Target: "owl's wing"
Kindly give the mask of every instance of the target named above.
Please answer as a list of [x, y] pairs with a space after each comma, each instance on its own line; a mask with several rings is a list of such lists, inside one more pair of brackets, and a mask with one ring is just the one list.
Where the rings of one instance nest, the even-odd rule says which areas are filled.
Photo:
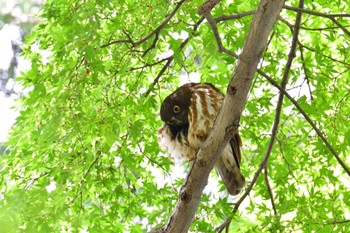
[[230, 143], [226, 147], [221, 155], [217, 160], [215, 166], [216, 171], [220, 176], [224, 183], [228, 191], [232, 195], [238, 195], [245, 184], [245, 180], [240, 171], [241, 154], [240, 150], [241, 140], [238, 134], [230, 140]]
[[189, 120], [188, 139], [190, 146], [197, 150], [202, 146], [212, 128], [217, 115], [222, 105], [224, 97], [220, 91], [211, 84], [200, 84], [202, 83], [191, 86], [191, 103], [189, 107], [188, 120]]
[[240, 147], [242, 146], [242, 142], [240, 137], [239, 134], [236, 134], [229, 142], [230, 145], [233, 153], [233, 158], [234, 156], [235, 161], [239, 168], [240, 168], [241, 158], [241, 152]]

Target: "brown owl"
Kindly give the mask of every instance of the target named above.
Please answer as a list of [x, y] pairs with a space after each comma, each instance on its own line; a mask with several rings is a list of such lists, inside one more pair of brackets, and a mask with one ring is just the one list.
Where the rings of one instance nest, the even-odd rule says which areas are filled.
[[[163, 101], [160, 112], [161, 119], [164, 123], [162, 127], [158, 130], [158, 140], [160, 147], [168, 152], [171, 156], [190, 161], [194, 160], [196, 154], [206, 139], [213, 126], [214, 122], [223, 103], [224, 95], [215, 87], [209, 83], [189, 83], [180, 87], [167, 97]], [[245, 184], [245, 180], [240, 171], [241, 155], [240, 147], [242, 142], [238, 133], [231, 140], [217, 160], [214, 167], [217, 172], [223, 181], [228, 191], [232, 195], [238, 195]]]

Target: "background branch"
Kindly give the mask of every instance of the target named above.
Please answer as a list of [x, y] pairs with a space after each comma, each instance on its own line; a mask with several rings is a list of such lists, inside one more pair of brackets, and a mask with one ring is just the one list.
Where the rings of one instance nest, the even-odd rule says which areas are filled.
[[313, 100], [313, 96], [311, 87], [310, 82], [309, 71], [306, 65], [303, 53], [303, 49], [300, 42], [298, 42], [299, 49], [301, 61], [302, 61], [302, 65], [304, 72], [306, 82], [308, 87], [311, 100]]
[[[153, 81], [150, 85], [150, 86], [143, 96], [147, 97], [150, 94], [154, 87], [159, 81], [161, 77], [169, 66], [170, 66], [174, 58], [174, 55], [172, 55], [166, 59], [167, 61], [166, 63]], [[179, 47], [179, 50], [177, 51], [182, 51], [185, 46], [186, 46], [190, 39], [190, 36], [184, 40]], [[203, 16], [199, 21], [197, 21], [193, 28], [193, 32], [197, 31], [198, 28], [201, 23], [203, 22], [204, 18]]]
[[321, 131], [311, 119], [308, 115], [301, 107], [295, 99], [286, 91], [274, 80], [263, 72], [258, 70], [258, 73], [268, 80], [271, 84], [279, 89], [293, 104], [308, 122], [311, 126], [313, 128], [324, 143], [328, 149], [337, 160], [349, 177], [350, 177], [350, 171], [346, 164], [345, 163], [339, 156], [335, 150], [330, 144], [326, 138]]
[[[174, 16], [181, 6], [185, 1], [186, 0], [182, 0], [177, 3], [175, 8], [174, 9], [162, 23], [154, 30], [149, 34], [141, 39], [135, 42], [130, 38], [132, 37], [128, 37], [128, 40], [116, 40], [108, 43], [99, 47], [103, 48], [109, 46], [113, 44], [120, 43], [131, 43], [132, 45], [132, 47], [136, 47], [148, 40], [153, 36], [156, 35], [156, 36], [151, 46], [155, 47], [154, 46], [158, 38], [158, 34], [162, 31]], [[144, 54], [145, 55], [150, 49], [149, 49], [145, 51]]]
[[217, 25], [217, 20], [212, 17], [211, 13], [209, 13], [205, 15], [205, 16], [209, 25], [213, 32], [214, 37], [218, 46], [218, 51], [221, 52], [228, 54], [228, 55], [233, 57], [238, 58], [238, 55], [224, 47], [221, 40], [218, 30]]
[[[346, 67], [350, 68], [350, 65], [347, 63], [334, 58], [325, 54], [322, 55], [322, 56], [337, 63], [344, 65]], [[304, 48], [315, 53], [317, 53], [318, 52], [314, 49], [303, 44], [302, 44], [299, 40], [298, 45], [302, 50]], [[291, 32], [293, 32], [293, 25], [288, 22], [287, 20], [280, 16], [279, 19], [282, 22], [290, 28]], [[301, 27], [299, 28], [303, 29], [305, 28]], [[314, 29], [317, 30], [322, 30], [320, 29]], [[326, 29], [321, 29], [324, 30], [328, 30]]]
[[249, 11], [237, 14], [231, 15], [223, 15], [216, 18], [215, 19], [216, 23], [218, 23], [222, 21], [225, 21], [234, 19], [238, 19], [248, 16], [252, 15], [256, 13], [256, 10], [252, 10], [250, 11]]
[[268, 177], [268, 163], [266, 163], [264, 169], [264, 177], [267, 188], [270, 198], [274, 213], [274, 215], [277, 215], [277, 211], [272, 190]]
[[285, 5], [284, 8], [290, 10], [297, 12], [301, 12], [306, 13], [312, 15], [328, 18], [329, 19], [340, 28], [348, 35], [350, 35], [350, 31], [345, 28], [339, 21], [334, 18], [339, 17], [343, 18], [347, 17], [350, 17], [350, 14], [329, 14], [325, 13], [317, 12], [310, 10], [303, 9], [299, 7], [297, 8]]
[[333, 22], [335, 24], [341, 28], [349, 37], [350, 35], [350, 31], [346, 29], [347, 28], [340, 23], [338, 23], [340, 22], [333, 17], [330, 17], [330, 18]]
[[[350, 171], [344, 161], [340, 158], [338, 154], [335, 150], [330, 144], [326, 138], [320, 130], [298, 103], [293, 97], [274, 80], [260, 69], [257, 69], [257, 72], [270, 82], [274, 86], [279, 89], [279, 91], [283, 93], [296, 107], [300, 113], [301, 113], [324, 143], [328, 149], [337, 160], [338, 162], [343, 168], [350, 178]], [[231, 51], [225, 48], [222, 44], [221, 39], [219, 36], [216, 25], [214, 26], [217, 22], [215, 19], [209, 19], [213, 17], [209, 14], [205, 17], [209, 18], [208, 22], [213, 31], [214, 36], [218, 46], [218, 50], [238, 59], [238, 55]], [[284, 6], [284, 8], [294, 10], [297, 12], [302, 12], [311, 13], [310, 11], [306, 11], [299, 8]], [[324, 56], [334, 61], [342, 64], [348, 67], [348, 63], [343, 62], [326, 55]], [[279, 17], [280, 20], [290, 27], [293, 34], [294, 34], [294, 30], [292, 25], [285, 20], [283, 18]], [[315, 52], [315, 50], [309, 47], [302, 45], [299, 41], [299, 46]], [[348, 18], [348, 14], [336, 14], [337, 16], [341, 15]], [[323, 16], [328, 16], [330, 15], [319, 13]], [[318, 14], [315, 11], [314, 14]]]
[[350, 17], [350, 14], [330, 14], [318, 12], [301, 8], [299, 7], [294, 7], [286, 5], [284, 5], [283, 8], [289, 10], [293, 10], [291, 11], [306, 13], [312, 15], [319, 16], [327, 18], [342, 17]]

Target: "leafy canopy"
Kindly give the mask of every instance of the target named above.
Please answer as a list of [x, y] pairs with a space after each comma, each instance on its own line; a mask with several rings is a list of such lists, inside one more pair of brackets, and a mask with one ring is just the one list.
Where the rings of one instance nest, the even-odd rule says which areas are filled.
[[[48, 0], [40, 15], [43, 20], [27, 38], [23, 55], [32, 62], [31, 69], [18, 79], [31, 92], [20, 101], [20, 113], [8, 142], [11, 152], [1, 156], [1, 172], [0, 225], [7, 232], [143, 232], [163, 226], [172, 213], [183, 178], [168, 179], [175, 165], [159, 150], [155, 131], [162, 125], [158, 113], [161, 101], [184, 80], [188, 81], [200, 77], [200, 81], [213, 83], [224, 91], [234, 68], [236, 57], [230, 55], [239, 53], [245, 41], [258, 1], [221, 1], [212, 11], [222, 43], [231, 53], [220, 53], [213, 30], [196, 10], [204, 1], [94, 1]], [[227, 196], [224, 190], [204, 193], [195, 219], [190, 230], [194, 232], [212, 232], [227, 216], [233, 219], [230, 230], [234, 232], [300, 231], [345, 232], [350, 230], [350, 177], [301, 113], [289, 99], [284, 100], [278, 133], [265, 173], [260, 175], [253, 189], [237, 213], [231, 213], [236, 200]], [[350, 48], [349, 18], [350, 6], [337, 0], [331, 1], [305, 1], [296, 50], [286, 90], [321, 131], [331, 146], [345, 163], [349, 161], [350, 143], [349, 117], [350, 113]], [[261, 73], [256, 75], [241, 122], [240, 131], [244, 144], [242, 170], [249, 184], [267, 149], [275, 113], [278, 91]], [[283, 75], [291, 46], [298, 2], [289, 0], [279, 19], [274, 28], [259, 68], [267, 76], [280, 84]]]

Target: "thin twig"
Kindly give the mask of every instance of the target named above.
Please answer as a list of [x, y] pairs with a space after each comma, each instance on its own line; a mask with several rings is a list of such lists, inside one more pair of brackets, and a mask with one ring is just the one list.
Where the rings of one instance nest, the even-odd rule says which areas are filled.
[[[322, 56], [331, 60], [335, 62], [343, 65], [350, 68], [350, 64], [347, 63], [336, 59], [330, 56], [325, 55], [323, 54]], [[293, 25], [288, 22], [287, 20], [280, 16], [279, 19], [282, 22], [290, 28], [291, 32], [293, 32]], [[317, 51], [314, 49], [303, 44], [299, 41], [298, 43], [299, 47], [304, 48], [306, 48], [308, 50], [316, 53]], [[302, 27], [301, 28], [302, 30]]]
[[312, 15], [318, 16], [330, 19], [330, 20], [340, 28], [348, 35], [350, 35], [350, 31], [340, 23], [339, 22], [339, 21], [334, 18], [339, 17], [350, 17], [350, 14], [330, 14], [318, 12], [315, 11], [298, 8], [285, 5], [284, 8], [289, 10], [306, 13]]
[[277, 215], [277, 211], [275, 203], [273, 193], [269, 182], [268, 175], [268, 171], [267, 164], [266, 162], [264, 169], [264, 177], [266, 184], [267, 188], [270, 198], [273, 210], [274, 211], [274, 215]]
[[[306, 81], [309, 89], [311, 100], [313, 100], [312, 92], [309, 80], [308, 71], [307, 67], [306, 66], [304, 57], [303, 52], [303, 46], [299, 40], [298, 39], [298, 43], [302, 65], [304, 72]], [[280, 15], [279, 20], [282, 22], [287, 25], [292, 33], [293, 33], [294, 28], [293, 27], [289, 22], [282, 17]], [[300, 28], [302, 28], [301, 26]]]
[[78, 185], [77, 192], [74, 197], [68, 204], [72, 204], [78, 197], [83, 191], [83, 189], [81, 189], [81, 188], [83, 184], [86, 179], [86, 178], [94, 166], [98, 161], [99, 160], [101, 155], [98, 155], [90, 165], [88, 169], [80, 180]]
[[311, 31], [329, 31], [338, 29], [339, 27], [334, 26], [330, 27], [332, 26], [327, 27], [317, 28], [311, 28], [307, 27], [303, 26], [305, 27], [301, 27], [301, 29]]
[[[174, 55], [171, 56], [165, 59], [167, 62], [166, 63], [153, 81], [148, 89], [145, 93], [144, 96], [146, 97], [150, 94], [154, 87], [159, 81], [161, 77], [169, 66], [170, 66], [174, 58]], [[184, 40], [179, 47], [179, 51], [180, 51], [186, 46], [190, 39], [190, 36]], [[203, 16], [198, 22], [194, 25], [193, 32], [197, 31], [198, 28], [201, 23], [203, 22], [204, 18]]]
[[131, 43], [133, 42], [127, 39], [122, 39], [120, 40], [116, 40], [108, 43], [101, 46], [100, 47], [100, 48], [104, 48], [109, 46], [113, 44], [120, 43]]
[[350, 14], [330, 14], [318, 12], [310, 10], [299, 8], [301, 7], [294, 7], [286, 5], [284, 5], [283, 8], [289, 10], [293, 10], [291, 11], [306, 13], [312, 15], [319, 16], [327, 18], [342, 17], [350, 17]]
[[156, 43], [157, 35], [163, 30], [173, 17], [185, 1], [186, 0], [182, 0], [177, 3], [175, 8], [174, 9], [162, 23], [154, 30], [149, 34], [143, 38], [135, 42], [129, 37], [129, 39], [127, 40], [115, 40], [99, 47], [102, 48], [109, 46], [113, 44], [120, 43], [131, 43], [133, 47], [136, 47], [140, 45], [151, 38], [152, 36], [156, 35], [155, 40], [152, 44], [151, 47]]
[[215, 229], [215, 230], [217, 233], [221, 233], [223, 230], [228, 228], [231, 222], [231, 219], [229, 218], [227, 218], [222, 224]]
[[173, 56], [170, 57], [172, 58], [169, 58], [167, 62], [163, 67], [154, 80], [151, 84], [149, 88], [144, 95], [146, 96], [144, 97], [147, 97], [153, 89], [153, 87], [157, 84], [159, 80], [166, 70], [170, 65], [173, 60]]
[[143, 52], [142, 57], [144, 57], [148, 52], [154, 48], [155, 48], [156, 45], [159, 38], [159, 33], [157, 33], [156, 32], [155, 37], [150, 47]]
[[334, 221], [327, 223], [327, 225], [331, 225], [332, 223], [332, 225], [339, 224], [343, 224], [350, 223], [350, 218], [349, 220], [345, 220], [339, 221], [334, 220]]
[[342, 167], [348, 175], [350, 178], [350, 171], [346, 164], [345, 164], [334, 149], [330, 144], [321, 131], [311, 119], [308, 115], [301, 107], [298, 103], [289, 93], [282, 89], [282, 87], [274, 80], [266, 74], [260, 70], [258, 70], [258, 73], [268, 80], [272, 85], [279, 89], [279, 91], [283, 93], [293, 104], [303, 116], [306, 120], [316, 132], [328, 149], [337, 160], [338, 162]]
[[310, 78], [308, 74], [309, 72], [308, 73], [308, 68], [306, 66], [304, 57], [303, 52], [302, 46], [300, 46], [301, 44], [302, 43], [298, 42], [300, 54], [300, 56], [302, 63], [303, 71], [304, 69], [305, 78], [309, 91], [311, 100], [313, 100], [312, 90], [311, 89], [310, 82]]
[[330, 17], [330, 18], [333, 22], [335, 24], [341, 28], [349, 37], [350, 35], [350, 31], [345, 28], [347, 27], [345, 27], [340, 23], [338, 23], [340, 22], [333, 17]]
[[217, 24], [218, 23], [222, 21], [225, 21], [235, 19], [240, 19], [247, 16], [254, 15], [256, 12], [256, 10], [250, 10], [252, 11], [243, 12], [238, 14], [230, 15], [223, 15], [219, 17], [215, 18], [214, 18]]
[[25, 189], [26, 190], [28, 190], [36, 181], [45, 176], [51, 173], [49, 172], [43, 172], [43, 173], [36, 177], [31, 179], [31, 181], [26, 184]]
[[[348, 68], [350, 68], [350, 64], [336, 59], [330, 56], [329, 56], [322, 54], [322, 56], [331, 60], [335, 62], [343, 65]], [[317, 53], [318, 52], [314, 49], [303, 44], [300, 44], [300, 47], [301, 45], [304, 49], [305, 48], [310, 51]]]
[[292, 10], [298, 12], [303, 12], [308, 14], [322, 17], [330, 19], [331, 21], [339, 27], [348, 35], [350, 35], [350, 31], [337, 20], [335, 18], [337, 17], [342, 18], [346, 17], [350, 17], [350, 14], [330, 14], [318, 12], [310, 10], [302, 9], [289, 6], [285, 5], [284, 8], [290, 10]]
[[160, 64], [171, 59], [172, 56], [171, 56], [161, 59], [160, 60], [153, 63], [145, 63], [143, 66], [135, 67], [130, 68], [129, 71], [133, 71], [141, 69], [145, 69], [146, 68], [155, 66]]

